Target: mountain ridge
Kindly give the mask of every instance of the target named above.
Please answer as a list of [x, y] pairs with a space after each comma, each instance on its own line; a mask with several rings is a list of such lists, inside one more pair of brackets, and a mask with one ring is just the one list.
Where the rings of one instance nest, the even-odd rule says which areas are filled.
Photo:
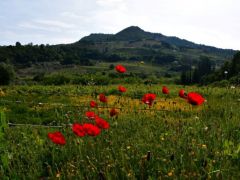
[[119, 62], [134, 63], [138, 63], [143, 61], [147, 64], [155, 66], [164, 67], [168, 71], [183, 71], [197, 65], [199, 61], [203, 56], [208, 58], [219, 68], [225, 61], [230, 60], [237, 51], [230, 49], [223, 49], [199, 44], [183, 39], [181, 39], [175, 36], [166, 36], [160, 33], [153, 33], [145, 31], [136, 26], [131, 26], [122, 30], [115, 34], [94, 33], [84, 37], [78, 41], [70, 44], [46, 45], [32, 45], [34, 44], [21, 45], [18, 41], [15, 46], [10, 46], [0, 47], [0, 63], [3, 62], [21, 66], [23, 67], [30, 66], [44, 62], [57, 62], [62, 65], [66, 65], [73, 64], [86, 66], [95, 65], [101, 62], [115, 63]]
[[191, 48], [197, 48], [201, 47], [208, 48], [215, 48], [221, 50], [226, 50], [235, 51], [235, 50], [227, 48], [220, 48], [215, 46], [195, 43], [195, 42], [180, 38], [176, 36], [167, 36], [160, 33], [156, 33], [145, 31], [139, 27], [137, 26], [130, 26], [120, 31], [115, 34], [94, 33], [93, 33], [80, 39], [78, 42], [81, 41], [103, 42], [116, 41], [131, 41], [145, 39], [149, 39], [158, 41], [162, 41], [168, 43], [172, 45], [181, 46], [185, 46]]

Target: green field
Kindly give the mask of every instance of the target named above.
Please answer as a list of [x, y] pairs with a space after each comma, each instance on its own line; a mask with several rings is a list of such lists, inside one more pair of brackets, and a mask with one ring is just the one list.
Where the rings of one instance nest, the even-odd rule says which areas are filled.
[[[15, 86], [0, 87], [0, 110], [1, 114], [0, 135], [0, 179], [53, 179], [57, 178], [64, 179], [161, 179], [165, 178], [182, 179], [240, 179], [240, 88], [222, 88], [168, 85], [170, 92], [169, 96], [161, 93], [162, 84], [154, 85], [125, 85], [127, 92], [121, 95], [117, 89], [117, 85], [101, 86]], [[85, 118], [85, 112], [90, 110], [96, 113], [110, 123], [110, 128], [102, 131], [100, 135], [93, 137], [89, 136], [81, 137], [76, 136], [72, 131], [70, 124], [77, 122], [82, 123], [90, 121]], [[178, 97], [178, 91], [183, 88], [188, 92], [194, 91], [202, 94], [207, 101], [202, 106], [192, 106], [184, 99]], [[64, 146], [55, 144], [48, 139], [47, 133], [61, 130], [67, 140]], [[149, 92], [155, 93], [157, 98], [153, 106], [149, 107], [141, 102], [142, 95]], [[105, 93], [109, 99], [107, 104], [100, 103], [97, 96], [101, 93]], [[109, 111], [113, 106], [118, 110], [118, 116], [109, 117]], [[99, 108], [90, 108], [89, 103], [92, 99], [99, 103]], [[5, 123], [14, 123], [9, 126]]]

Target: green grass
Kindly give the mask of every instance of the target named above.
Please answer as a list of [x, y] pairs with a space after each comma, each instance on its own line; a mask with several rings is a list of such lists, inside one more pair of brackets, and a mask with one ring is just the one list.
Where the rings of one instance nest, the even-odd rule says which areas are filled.
[[[240, 112], [239, 108], [240, 102], [240, 89], [217, 88], [188, 86], [184, 88], [187, 92], [196, 91], [202, 94], [208, 100], [202, 107], [193, 107], [178, 96], [178, 90], [184, 87], [169, 84], [170, 95], [166, 97], [161, 92], [162, 85], [147, 86], [143, 85], [126, 85], [128, 90], [125, 94], [120, 96], [115, 90], [118, 86], [24, 86], [2, 87], [5, 95], [0, 97], [0, 111], [6, 115], [6, 121], [13, 123], [19, 123], [49, 125], [59, 125], [76, 122], [85, 122], [84, 113], [91, 108], [87, 106], [90, 100], [95, 99], [97, 94], [103, 92], [109, 96], [113, 94], [116, 98], [109, 106], [123, 107], [118, 117], [110, 118], [108, 109], [101, 111], [101, 116], [110, 123], [110, 129], [104, 130], [98, 137], [87, 137], [79, 138], [72, 133], [71, 127], [60, 128], [23, 126], [4, 128], [0, 133], [4, 133], [2, 139], [0, 135], [1, 142], [0, 149], [1, 154], [0, 169], [0, 179], [30, 179], [53, 178], [59, 177], [63, 179], [153, 179], [164, 178], [193, 179], [207, 178], [220, 179], [240, 179]], [[143, 104], [134, 107], [131, 102], [140, 100], [143, 94], [149, 92], [157, 93], [158, 100], [168, 111], [152, 111], [146, 110], [140, 111], [137, 109], [149, 109]], [[60, 130], [64, 135], [67, 141], [65, 146], [54, 145], [47, 137], [47, 133]], [[152, 110], [157, 108], [157, 104], [153, 104]], [[60, 103], [69, 106], [59, 106]], [[38, 105], [39, 102], [48, 104]], [[170, 102], [176, 102], [175, 106]], [[70, 115], [68, 119], [66, 114]]]

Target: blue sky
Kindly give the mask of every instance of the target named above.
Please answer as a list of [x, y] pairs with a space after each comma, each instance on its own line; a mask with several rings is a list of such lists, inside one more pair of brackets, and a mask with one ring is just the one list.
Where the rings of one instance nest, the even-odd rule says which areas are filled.
[[177, 36], [197, 43], [216, 46], [222, 48], [240, 49], [240, 25], [239, 21], [240, 17], [240, 1], [236, 0], [0, 0], [0, 45], [4, 45], [15, 44], [16, 41], [26, 44], [31, 42], [34, 44], [49, 44], [70, 43], [78, 41], [81, 38], [92, 33], [116, 33], [124, 28], [133, 25], [138, 26], [147, 31], [160, 33], [171, 36]]

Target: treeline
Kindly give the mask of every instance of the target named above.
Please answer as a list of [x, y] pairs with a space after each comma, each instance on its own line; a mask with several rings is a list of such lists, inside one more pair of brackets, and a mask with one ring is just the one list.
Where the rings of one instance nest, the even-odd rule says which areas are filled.
[[67, 64], [72, 63], [84, 65], [91, 65], [90, 59], [96, 58], [98, 54], [99, 53], [95, 51], [90, 49], [77, 48], [79, 47], [73, 48], [75, 47], [64, 45], [66, 46], [57, 45], [59, 46], [39, 45], [34, 45], [30, 44], [22, 46], [18, 41], [15, 46], [4, 46], [0, 47], [0, 62], [9, 63], [13, 64], [18, 65], [30, 66], [31, 64], [43, 62], [48, 62], [57, 61], [61, 63], [62, 64]]
[[237, 52], [234, 56], [231, 61], [226, 61], [222, 67], [221, 68], [206, 76], [204, 80], [205, 80], [205, 84], [214, 83], [217, 85], [230, 85], [228, 84], [236, 85], [240, 85], [240, 52]]
[[207, 85], [208, 84], [213, 83], [217, 85], [226, 85], [231, 84], [236, 85], [240, 85], [240, 52], [237, 52], [231, 61], [226, 61], [222, 67], [215, 70], [215, 64], [207, 57], [200, 57], [200, 60], [196, 67], [190, 69], [182, 72], [180, 80], [182, 84], [186, 85], [195, 84]]
[[199, 61], [196, 66], [190, 67], [190, 69], [188, 70], [182, 71], [181, 76], [181, 83], [185, 85], [193, 84], [197, 84], [199, 83], [203, 84], [205, 80], [205, 77], [213, 72], [215, 68], [215, 64], [209, 58], [205, 56], [201, 56]]
[[64, 65], [70, 64], [89, 65], [94, 65], [94, 60], [99, 60], [103, 59], [107, 61], [117, 61], [122, 59], [118, 56], [113, 54], [109, 55], [102, 53], [95, 49], [88, 48], [88, 44], [82, 45], [68, 44], [70, 45], [58, 45], [54, 46], [46, 45], [34, 45], [30, 44], [26, 45], [22, 45], [18, 41], [15, 46], [4, 46], [0, 47], [0, 62], [3, 63], [18, 65], [26, 66], [30, 66], [33, 64], [44, 62], [51, 62], [55, 61], [59, 62]]
[[[127, 53], [120, 53], [113, 51], [109, 51], [107, 47], [105, 50], [100, 50], [94, 42], [81, 42], [65, 45], [32, 45], [31, 43], [27, 45], [22, 45], [17, 41], [15, 46], [0, 46], [0, 63], [12, 64], [13, 65], [20, 65], [20, 67], [29, 67], [33, 64], [36, 64], [44, 62], [60, 62], [60, 64], [65, 65], [73, 64], [90, 66], [94, 65], [98, 61], [112, 62], [125, 61], [127, 60], [132, 61], [137, 61], [142, 60], [150, 62], [156, 65], [166, 65], [178, 60], [180, 59], [174, 55], [170, 54], [142, 48], [134, 48], [135, 53], [125, 52]], [[182, 67], [185, 65], [179, 61]]]

